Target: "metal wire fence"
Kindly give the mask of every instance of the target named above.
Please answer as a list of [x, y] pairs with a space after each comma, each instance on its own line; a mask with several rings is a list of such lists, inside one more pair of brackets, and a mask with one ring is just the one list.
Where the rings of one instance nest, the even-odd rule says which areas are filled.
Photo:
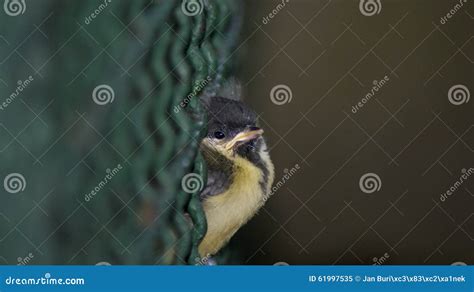
[[[112, 264], [195, 264], [199, 262], [197, 247], [206, 230], [206, 220], [198, 198], [198, 190], [188, 193], [181, 187], [182, 179], [186, 174], [197, 173], [205, 183], [206, 168], [198, 150], [199, 142], [205, 131], [206, 117], [197, 98], [203, 90], [213, 90], [232, 72], [235, 47], [240, 29], [241, 9], [238, 1], [230, 0], [208, 1], [118, 1], [62, 1], [44, 0], [28, 2], [23, 16], [0, 16], [0, 65], [0, 96], [11, 101], [0, 113], [1, 179], [11, 174], [21, 174], [27, 186], [17, 195], [1, 188], [0, 205], [0, 261], [14, 265], [26, 254], [34, 254], [33, 264], [95, 264], [103, 261]], [[31, 77], [28, 87], [12, 100], [11, 95], [17, 83]]]

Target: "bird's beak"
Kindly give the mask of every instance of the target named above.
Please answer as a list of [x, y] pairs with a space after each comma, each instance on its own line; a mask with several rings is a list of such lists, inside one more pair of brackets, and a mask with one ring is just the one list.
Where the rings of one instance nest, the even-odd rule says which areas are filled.
[[227, 143], [226, 144], [226, 148], [229, 150], [239, 145], [241, 145], [245, 143], [255, 139], [259, 137], [263, 134], [264, 130], [256, 127], [251, 127], [253, 128], [247, 129], [239, 133], [231, 140]]

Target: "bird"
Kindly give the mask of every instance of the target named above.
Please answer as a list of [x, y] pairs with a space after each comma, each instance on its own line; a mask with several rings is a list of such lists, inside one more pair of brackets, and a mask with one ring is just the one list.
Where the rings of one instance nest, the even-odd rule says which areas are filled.
[[200, 144], [201, 152], [207, 165], [207, 183], [200, 195], [207, 222], [207, 232], [198, 247], [200, 256], [209, 258], [217, 253], [232, 237], [239, 229], [253, 217], [269, 198], [274, 178], [274, 167], [263, 135], [264, 131], [259, 125], [256, 113], [242, 101], [242, 95], [239, 83], [236, 79], [231, 79], [220, 89], [215, 94], [204, 96], [201, 99], [208, 116], [207, 133]]

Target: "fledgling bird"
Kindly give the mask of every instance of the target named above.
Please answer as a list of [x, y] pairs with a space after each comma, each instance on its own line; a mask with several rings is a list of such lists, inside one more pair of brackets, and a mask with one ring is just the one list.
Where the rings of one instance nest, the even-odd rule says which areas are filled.
[[201, 143], [201, 150], [206, 161], [208, 169], [208, 179], [207, 184], [201, 194], [201, 198], [207, 221], [208, 228], [205, 236], [199, 246], [200, 257], [208, 257], [217, 253], [245, 223], [249, 221], [265, 203], [268, 198], [274, 178], [274, 167], [269, 155], [267, 147], [263, 137], [263, 130], [258, 127], [257, 116], [252, 110], [241, 101], [240, 86], [232, 79], [221, 91], [215, 95], [202, 98], [203, 102], [208, 113], [208, 130], [207, 135]]

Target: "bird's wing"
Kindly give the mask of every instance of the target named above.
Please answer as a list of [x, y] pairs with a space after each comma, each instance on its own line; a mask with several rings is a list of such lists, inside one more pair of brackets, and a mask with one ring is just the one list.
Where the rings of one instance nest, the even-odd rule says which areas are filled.
[[222, 193], [229, 187], [230, 183], [230, 179], [229, 175], [222, 171], [217, 169], [210, 168], [208, 171], [207, 185], [201, 193], [200, 196], [201, 201], [206, 199], [207, 197], [212, 196], [218, 195]]

